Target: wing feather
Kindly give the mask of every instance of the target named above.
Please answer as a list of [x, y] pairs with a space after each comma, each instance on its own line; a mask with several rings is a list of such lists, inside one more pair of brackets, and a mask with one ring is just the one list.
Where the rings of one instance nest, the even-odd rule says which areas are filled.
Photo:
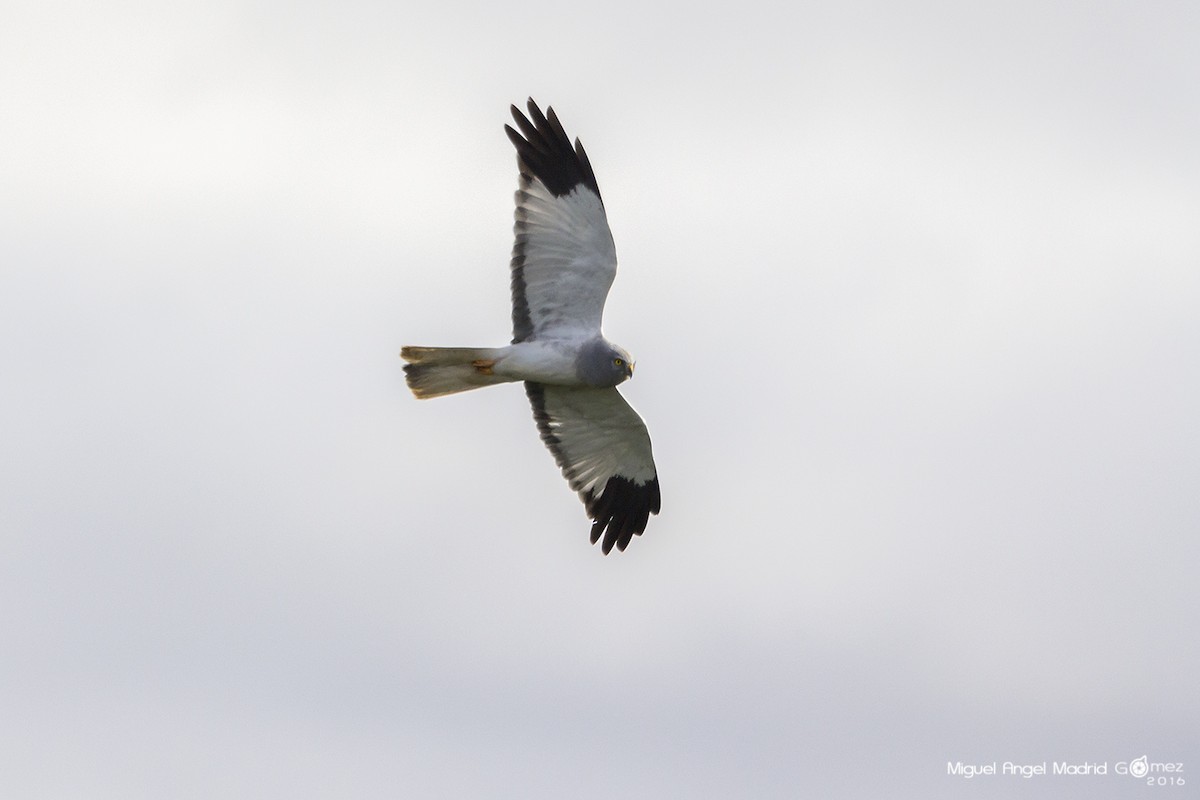
[[605, 301], [617, 270], [615, 248], [592, 167], [578, 139], [573, 147], [553, 109], [544, 115], [532, 99], [528, 101], [529, 119], [513, 105], [512, 114], [520, 132], [506, 125], [506, 132], [518, 152], [519, 186], [515, 196], [515, 242], [511, 261], [514, 343], [536, 339], [589, 337], [599, 334]]
[[622, 552], [634, 536], [644, 533], [649, 516], [660, 512], [661, 495], [648, 432], [643, 421], [615, 388], [601, 389], [556, 386], [526, 382], [526, 389], [540, 434], [572, 488], [578, 493], [593, 521], [591, 540], [594, 545], [603, 536], [602, 550], [607, 555], [614, 545]]

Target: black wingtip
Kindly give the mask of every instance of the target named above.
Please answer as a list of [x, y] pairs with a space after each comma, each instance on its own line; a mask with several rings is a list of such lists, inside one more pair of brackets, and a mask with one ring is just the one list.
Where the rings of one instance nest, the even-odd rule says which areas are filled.
[[527, 101], [528, 117], [513, 104], [509, 108], [517, 128], [505, 124], [505, 132], [517, 151], [523, 169], [542, 183], [556, 197], [568, 194], [580, 185], [601, 196], [594, 173], [577, 137], [573, 146], [553, 108], [548, 106], [545, 115], [531, 96]]
[[634, 537], [644, 533], [650, 514], [658, 514], [661, 509], [661, 494], [657, 476], [644, 483], [639, 483], [620, 476], [613, 476], [608, 481], [601, 496], [589, 498], [587, 504], [588, 513], [594, 521], [591, 531], [591, 541], [593, 545], [603, 537], [602, 550], [605, 555], [609, 554], [614, 546], [622, 553]]

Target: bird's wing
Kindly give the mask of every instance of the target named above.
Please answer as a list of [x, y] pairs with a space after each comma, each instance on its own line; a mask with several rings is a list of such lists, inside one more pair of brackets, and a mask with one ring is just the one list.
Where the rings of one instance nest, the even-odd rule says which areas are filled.
[[642, 535], [650, 514], [660, 512], [661, 496], [646, 425], [615, 388], [602, 389], [567, 387], [525, 382], [526, 389], [542, 439], [552, 453], [571, 487], [578, 492], [592, 521], [591, 540], [593, 544], [603, 536], [602, 550], [607, 555], [614, 545], [623, 551], [635, 535]]
[[518, 152], [519, 188], [516, 194], [515, 241], [511, 265], [514, 343], [537, 338], [589, 338], [599, 334], [605, 301], [616, 272], [616, 253], [595, 176], [579, 139], [573, 147], [552, 107], [545, 116], [532, 99], [528, 100], [529, 119], [513, 105], [512, 114], [520, 132], [506, 125], [504, 129]]

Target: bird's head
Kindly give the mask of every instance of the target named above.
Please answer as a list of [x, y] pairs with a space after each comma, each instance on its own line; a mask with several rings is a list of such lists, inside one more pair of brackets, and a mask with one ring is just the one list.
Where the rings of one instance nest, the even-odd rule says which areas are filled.
[[633, 377], [634, 373], [635, 362], [630, 354], [624, 349], [614, 345], [612, 348], [612, 364], [615, 371], [621, 375], [618, 383]]
[[598, 388], [616, 386], [634, 375], [634, 361], [627, 351], [602, 339], [598, 339], [581, 349], [577, 370], [581, 381], [588, 385]]

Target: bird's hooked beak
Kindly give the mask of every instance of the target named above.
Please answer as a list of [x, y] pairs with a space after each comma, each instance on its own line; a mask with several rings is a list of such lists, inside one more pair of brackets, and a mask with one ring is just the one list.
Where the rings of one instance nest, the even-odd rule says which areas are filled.
[[635, 364], [631, 362], [627, 362], [626, 368], [627, 378], [633, 378], [634, 372]]

